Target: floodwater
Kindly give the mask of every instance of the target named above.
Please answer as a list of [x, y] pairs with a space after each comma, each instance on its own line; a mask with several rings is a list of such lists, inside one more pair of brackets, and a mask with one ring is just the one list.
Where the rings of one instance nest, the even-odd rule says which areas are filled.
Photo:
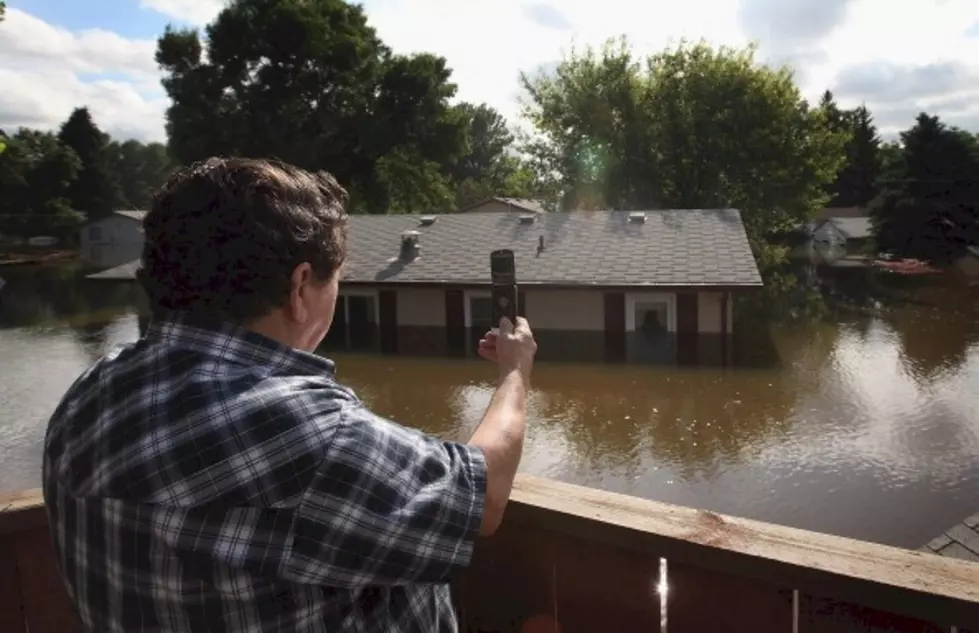
[[[765, 342], [767, 362], [727, 367], [662, 367], [596, 363], [540, 362], [536, 368], [522, 471], [627, 494], [905, 547], [918, 547], [979, 507], [979, 290], [947, 281], [903, 289], [905, 299], [874, 315], [836, 316], [831, 323], [773, 328], [752, 320], [737, 321], [741, 349]], [[85, 283], [69, 268], [0, 270], [9, 283], [0, 293], [0, 491], [38, 486], [44, 426], [62, 393], [88, 364], [112, 346], [138, 337], [139, 293], [130, 287]], [[335, 353], [340, 379], [351, 385], [376, 412], [447, 438], [465, 440], [476, 426], [493, 390], [494, 370], [476, 358], [405, 357]]]

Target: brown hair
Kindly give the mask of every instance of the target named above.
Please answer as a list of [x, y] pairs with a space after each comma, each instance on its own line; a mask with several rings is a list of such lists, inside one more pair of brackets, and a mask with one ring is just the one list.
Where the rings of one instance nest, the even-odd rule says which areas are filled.
[[291, 275], [297, 265], [308, 261], [316, 277], [326, 283], [342, 265], [346, 254], [346, 192], [328, 172], [313, 174], [282, 162], [240, 158], [212, 158], [175, 172], [154, 197], [144, 224], [145, 238], [141, 270], [136, 274], [155, 314], [174, 309], [242, 323], [261, 317], [287, 301], [291, 288]]

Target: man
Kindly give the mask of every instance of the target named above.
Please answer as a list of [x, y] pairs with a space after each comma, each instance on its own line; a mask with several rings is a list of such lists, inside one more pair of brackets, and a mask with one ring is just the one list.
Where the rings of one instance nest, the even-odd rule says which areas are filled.
[[281, 163], [239, 159], [212, 159], [175, 174], [157, 195], [144, 224], [145, 244], [139, 276], [155, 318], [141, 340], [100, 360], [70, 388], [50, 421], [45, 444], [44, 493], [62, 575], [84, 625], [91, 632], [219, 632], [450, 631], [457, 627], [446, 580], [469, 563], [475, 537], [494, 533], [502, 518], [522, 450], [526, 398], [536, 345], [526, 321], [507, 322], [480, 342], [479, 353], [499, 365], [500, 386], [469, 444], [440, 441], [372, 415], [350, 390], [335, 382], [333, 363], [313, 354], [331, 325], [346, 242], [345, 193], [328, 174], [313, 175]]

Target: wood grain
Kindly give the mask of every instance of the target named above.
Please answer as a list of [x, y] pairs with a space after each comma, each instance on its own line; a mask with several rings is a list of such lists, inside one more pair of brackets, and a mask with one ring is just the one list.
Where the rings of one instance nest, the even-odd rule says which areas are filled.
[[31, 530], [47, 526], [47, 518], [42, 494], [40, 488], [0, 495], [0, 535], [26, 530]]
[[949, 625], [979, 622], [979, 565], [933, 555], [680, 507], [528, 476], [518, 477], [506, 518], [584, 539], [666, 557], [669, 561], [760, 581], [775, 586], [798, 589], [809, 593]]

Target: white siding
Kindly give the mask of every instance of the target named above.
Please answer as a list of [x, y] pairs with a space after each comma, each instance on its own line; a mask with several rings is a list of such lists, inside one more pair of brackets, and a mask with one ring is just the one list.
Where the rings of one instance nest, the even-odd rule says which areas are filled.
[[722, 317], [721, 319], [723, 293], [705, 292], [698, 294], [698, 330], [702, 333], [720, 333], [722, 330]]
[[397, 289], [397, 310], [399, 326], [437, 326], [444, 327], [446, 323], [445, 291], [440, 289], [414, 288]]
[[599, 290], [540, 290], [526, 289], [524, 293], [526, 302], [525, 313], [532, 328], [549, 330], [602, 331], [605, 325], [604, 308], [604, 293]]

